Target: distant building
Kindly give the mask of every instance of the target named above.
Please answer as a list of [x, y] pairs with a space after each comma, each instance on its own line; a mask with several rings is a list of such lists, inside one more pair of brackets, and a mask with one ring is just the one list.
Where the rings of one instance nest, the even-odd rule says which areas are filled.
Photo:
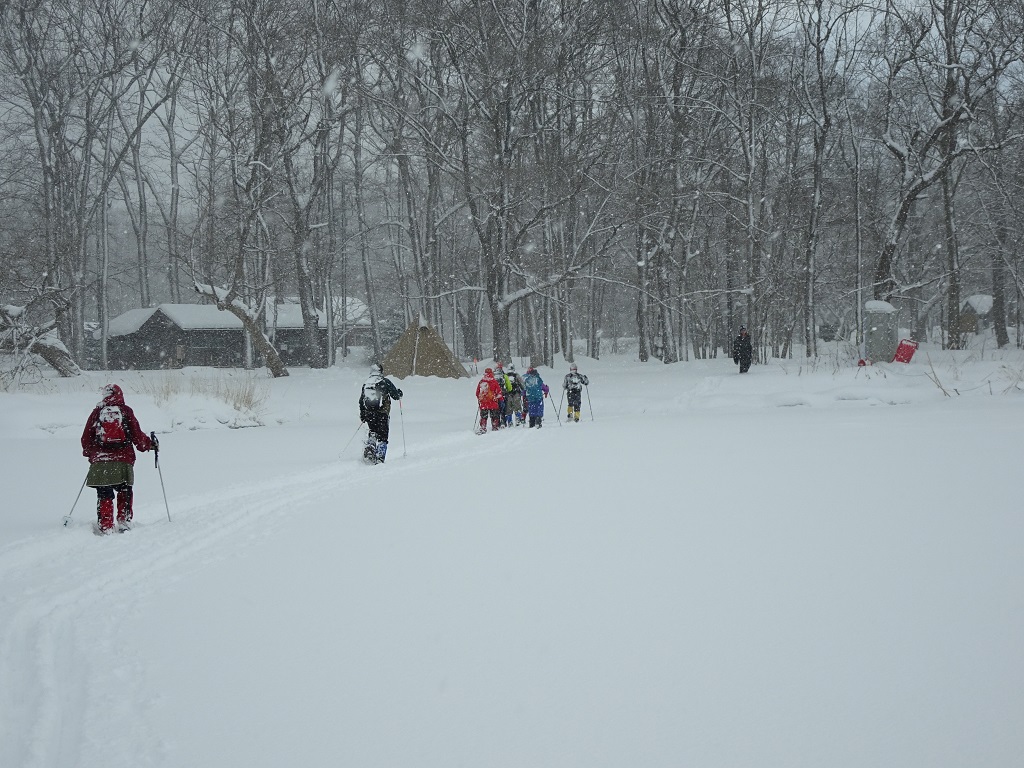
[[[298, 298], [286, 297], [279, 303], [273, 303], [272, 296], [268, 301], [266, 315], [267, 332], [286, 365], [303, 364], [307, 361], [305, 332]], [[351, 346], [369, 346], [371, 342], [369, 311], [364, 302], [356, 298], [348, 297], [343, 305], [341, 299], [336, 297], [333, 302], [335, 311], [334, 318], [335, 348]], [[327, 321], [323, 312], [317, 311], [322, 346], [327, 345]], [[343, 309], [348, 309], [346, 320], [343, 324]]]
[[[211, 304], [162, 304], [157, 307], [131, 310], [111, 320], [108, 331], [108, 367], [113, 370], [174, 368], [188, 366], [240, 367], [244, 364], [245, 335], [241, 321], [234, 315]], [[290, 302], [274, 304], [268, 302], [265, 316], [267, 332], [285, 365], [303, 365], [307, 359], [305, 334], [299, 304]], [[365, 305], [357, 299], [348, 299], [349, 321], [345, 339], [340, 326], [336, 328], [336, 344], [358, 344], [368, 337], [369, 327]], [[322, 345], [327, 345], [327, 325], [324, 313], [318, 311], [318, 331]], [[101, 334], [97, 329], [92, 336], [98, 340]]]
[[991, 295], [983, 294], [975, 294], [963, 300], [960, 307], [960, 333], [981, 333], [989, 324], [994, 300]]

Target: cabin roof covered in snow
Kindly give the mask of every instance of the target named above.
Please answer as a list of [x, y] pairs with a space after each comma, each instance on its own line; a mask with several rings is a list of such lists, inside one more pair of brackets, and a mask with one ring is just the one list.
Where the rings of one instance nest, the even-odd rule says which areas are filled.
[[983, 294], [976, 294], [966, 298], [963, 302], [962, 309], [966, 306], [970, 306], [974, 310], [977, 315], [987, 315], [991, 310], [993, 306], [994, 300], [991, 295]]
[[219, 330], [240, 329], [242, 325], [241, 321], [234, 315], [227, 311], [218, 309], [215, 305], [205, 304], [162, 304], [157, 308], [183, 330]]
[[[286, 303], [275, 305], [268, 303], [266, 307], [266, 322], [268, 327], [285, 328], [303, 328], [303, 323], [300, 304]], [[326, 328], [326, 321], [324, 313], [317, 310], [319, 328]], [[277, 315], [276, 325], [274, 319], [275, 310]]]
[[[156, 308], [142, 308], [130, 310], [114, 318], [109, 321], [109, 327], [108, 336], [113, 337], [131, 334], [138, 330], [152, 315], [156, 310]], [[101, 331], [98, 327], [95, 334], [98, 339]]]
[[895, 307], [888, 302], [877, 300], [870, 300], [864, 303], [864, 307], [867, 312], [880, 313], [893, 313], [897, 311]]
[[162, 304], [156, 307], [130, 310], [112, 319], [109, 324], [109, 337], [116, 337], [136, 333], [158, 310], [183, 330], [208, 330], [241, 329], [242, 325], [240, 320], [229, 312], [219, 310], [215, 305], [183, 304]]
[[[109, 337], [129, 335], [138, 331], [158, 310], [183, 330], [236, 330], [242, 328], [242, 323], [236, 316], [211, 304], [177, 304], [165, 303], [155, 307], [130, 310], [112, 319], [109, 325]], [[281, 329], [295, 329], [303, 327], [300, 304], [293, 302], [274, 304], [266, 302], [266, 326]], [[348, 298], [347, 303], [349, 325], [369, 325], [369, 320], [366, 305], [358, 299]], [[327, 328], [324, 312], [317, 310], [319, 328]], [[334, 303], [337, 310], [341, 309], [341, 300], [336, 298]], [[274, 318], [275, 310], [277, 315], [276, 324]]]
[[[273, 313], [276, 307], [277, 317], [277, 328], [302, 328], [301, 308], [297, 297], [283, 297], [282, 302], [274, 305], [274, 297], [270, 296], [267, 301], [267, 308], [266, 321], [268, 328], [273, 326]], [[346, 316], [346, 323], [350, 326], [369, 326], [370, 322], [368, 309], [365, 303], [354, 297], [347, 297], [343, 305], [341, 297], [334, 297], [332, 303], [334, 308], [335, 322], [339, 324], [342, 320], [343, 308], [347, 309]], [[319, 317], [319, 327], [326, 328], [326, 317], [321, 309], [316, 311]]]

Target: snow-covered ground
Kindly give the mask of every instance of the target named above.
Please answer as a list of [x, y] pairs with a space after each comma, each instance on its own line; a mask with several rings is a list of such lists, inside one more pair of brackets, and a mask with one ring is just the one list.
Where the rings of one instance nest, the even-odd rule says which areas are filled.
[[[1019, 767], [1024, 751], [1024, 522], [1020, 489], [1024, 359], [1019, 351], [951, 353], [922, 348], [913, 362], [860, 369], [838, 362], [774, 361], [740, 377], [730, 360], [645, 365], [623, 358], [578, 361], [591, 382], [581, 424], [559, 424], [549, 408], [544, 428], [474, 436], [473, 380], [406, 379], [386, 465], [361, 464], [356, 403], [365, 366], [293, 371], [285, 380], [245, 372], [95, 373], [0, 394], [0, 488], [0, 767], [327, 768], [582, 767], [812, 768]], [[144, 428], [158, 432], [170, 522], [151, 453], [136, 466], [136, 530], [122, 536], [93, 536], [95, 493], [86, 488], [67, 528], [61, 527], [88, 469], [77, 444], [84, 421], [108, 380], [122, 385]], [[557, 398], [565, 369], [540, 369]], [[241, 413], [224, 401], [233, 397], [257, 402]]]

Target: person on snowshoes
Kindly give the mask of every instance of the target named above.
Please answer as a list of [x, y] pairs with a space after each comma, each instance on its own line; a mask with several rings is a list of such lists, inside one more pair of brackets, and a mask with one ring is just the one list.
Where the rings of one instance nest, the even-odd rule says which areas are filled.
[[524, 378], [529, 427], [542, 427], [542, 421], [544, 413], [544, 398], [549, 394], [549, 389], [535, 368], [530, 365]]
[[505, 397], [505, 420], [506, 426], [518, 426], [526, 422], [526, 418], [524, 402], [525, 384], [523, 377], [517, 373], [514, 365], [510, 363], [505, 372], [510, 384], [510, 388]]
[[479, 425], [476, 433], [481, 434], [487, 432], [487, 423], [490, 419], [492, 433], [501, 427], [501, 412], [504, 395], [502, 388], [496, 377], [492, 368], [486, 368], [483, 376], [476, 387], [476, 394], [479, 412]]
[[500, 428], [510, 425], [511, 421], [511, 415], [508, 402], [513, 386], [513, 382], [506, 372], [502, 362], [498, 361], [495, 364], [494, 376], [501, 389], [502, 397], [500, 404], [499, 423]]
[[733, 343], [732, 354], [734, 363], [739, 365], [739, 370], [740, 374], [748, 372], [752, 361], [753, 354], [752, 343], [747, 331], [746, 327], [741, 325], [738, 334]]
[[133, 411], [125, 402], [122, 389], [114, 384], [107, 384], [101, 392], [102, 399], [91, 412], [81, 437], [82, 453], [91, 462], [85, 484], [97, 490], [97, 534], [109, 534], [115, 530], [115, 495], [116, 499], [116, 531], [121, 532], [131, 529], [133, 517], [133, 497], [135, 449], [146, 452], [157, 447], [156, 442], [143, 431]]
[[588, 377], [578, 372], [577, 364], [573, 363], [570, 367], [570, 372], [564, 377], [563, 384], [563, 389], [565, 390], [568, 404], [567, 421], [579, 422], [580, 419], [583, 387], [590, 385]]
[[374, 363], [371, 367], [371, 373], [363, 385], [358, 402], [360, 413], [360, 421], [367, 424], [368, 434], [363, 456], [366, 463], [377, 464], [385, 462], [389, 436], [391, 400], [402, 400], [403, 393], [392, 381], [384, 376], [382, 366]]

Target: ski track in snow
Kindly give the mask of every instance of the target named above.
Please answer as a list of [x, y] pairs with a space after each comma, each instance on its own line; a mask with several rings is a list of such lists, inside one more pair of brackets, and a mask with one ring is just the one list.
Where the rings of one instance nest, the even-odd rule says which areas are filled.
[[[498, 438], [456, 433], [417, 443], [417, 451], [428, 458], [409, 459], [396, 441], [391, 442], [388, 461], [381, 467], [364, 467], [358, 453], [362, 443], [354, 441], [339, 461], [284, 478], [271, 478], [255, 486], [233, 487], [217, 492], [169, 499], [172, 521], [168, 523], [162, 497], [147, 504], [144, 517], [154, 522], [138, 523], [130, 533], [97, 538], [92, 531], [91, 489], [87, 488], [67, 529], [56, 516], [52, 535], [22, 541], [0, 550], [0, 613], [4, 618], [0, 684], [1, 710], [12, 714], [0, 732], [0, 765], [22, 768], [54, 768], [80, 764], [83, 754], [102, 754], [104, 735], [110, 728], [132, 727], [135, 712], [149, 705], [142, 690], [130, 699], [97, 703], [92, 692], [98, 685], [95, 658], [115, 659], [114, 675], [138, 681], [131, 650], [119, 647], [116, 637], [125, 617], [152, 592], [163, 588], [182, 569], [223, 559], [297, 521], [310, 500], [339, 495], [344, 488], [378, 481], [380, 473], [421, 472], [463, 456], [466, 444], [475, 440], [474, 453], [487, 454], [505, 451], [530, 437], [528, 428], [501, 431]], [[138, 738], [133, 743], [146, 745], [142, 754], [116, 756], [121, 762], [102, 761], [105, 766], [153, 764], [163, 747]], [[39, 585], [61, 584], [59, 591], [42, 590]], [[31, 659], [33, 664], [16, 668], [15, 660]]]
[[[137, 715], [151, 707], [159, 693], [143, 689], [143, 676], [132, 649], [119, 646], [119, 630], [138, 608], [174, 582], [209, 565], [233, 558], [288, 526], [301, 524], [310, 503], [337, 498], [338, 514], [345, 515], [344, 490], [376, 484], [387, 475], [427, 473], [438, 466], [479, 456], [483, 459], [533, 444], [550, 448], [559, 429], [579, 429], [562, 424], [564, 401], [549, 401], [542, 430], [514, 429], [481, 436], [473, 435], [468, 416], [455, 427], [416, 437], [414, 454], [407, 456], [393, 419], [388, 461], [381, 467], [365, 467], [361, 460], [362, 433], [335, 459], [300, 472], [286, 472], [252, 484], [227, 486], [216, 491], [168, 497], [173, 523], [166, 520], [163, 496], [156, 495], [140, 509], [140, 523], [126, 536], [95, 537], [91, 530], [95, 493], [86, 487], [68, 530], [60, 526], [63, 509], [53, 512], [53, 533], [26, 538], [0, 549], [0, 706], [6, 717], [0, 723], [0, 768], [65, 768], [69, 766], [132, 767], [162, 764], [171, 750], [159, 733], [132, 734], [133, 754], [104, 754], [105, 741], [112, 729], [130, 730], [153, 719]], [[749, 377], [736, 375], [730, 367], [726, 373], [680, 378], [666, 368], [641, 372], [636, 386], [623, 387], [613, 409], [601, 398], [601, 383], [588, 389], [583, 400], [583, 421], [593, 420], [592, 394], [601, 421], [658, 420], [665, 410], [699, 416], [721, 409], [750, 410], [802, 407], [855, 408], [910, 404], [894, 378], [883, 384], [846, 372], [844, 384], [823, 389], [817, 380], [792, 376], [774, 388], [749, 386], [760, 370], [755, 367]]]

